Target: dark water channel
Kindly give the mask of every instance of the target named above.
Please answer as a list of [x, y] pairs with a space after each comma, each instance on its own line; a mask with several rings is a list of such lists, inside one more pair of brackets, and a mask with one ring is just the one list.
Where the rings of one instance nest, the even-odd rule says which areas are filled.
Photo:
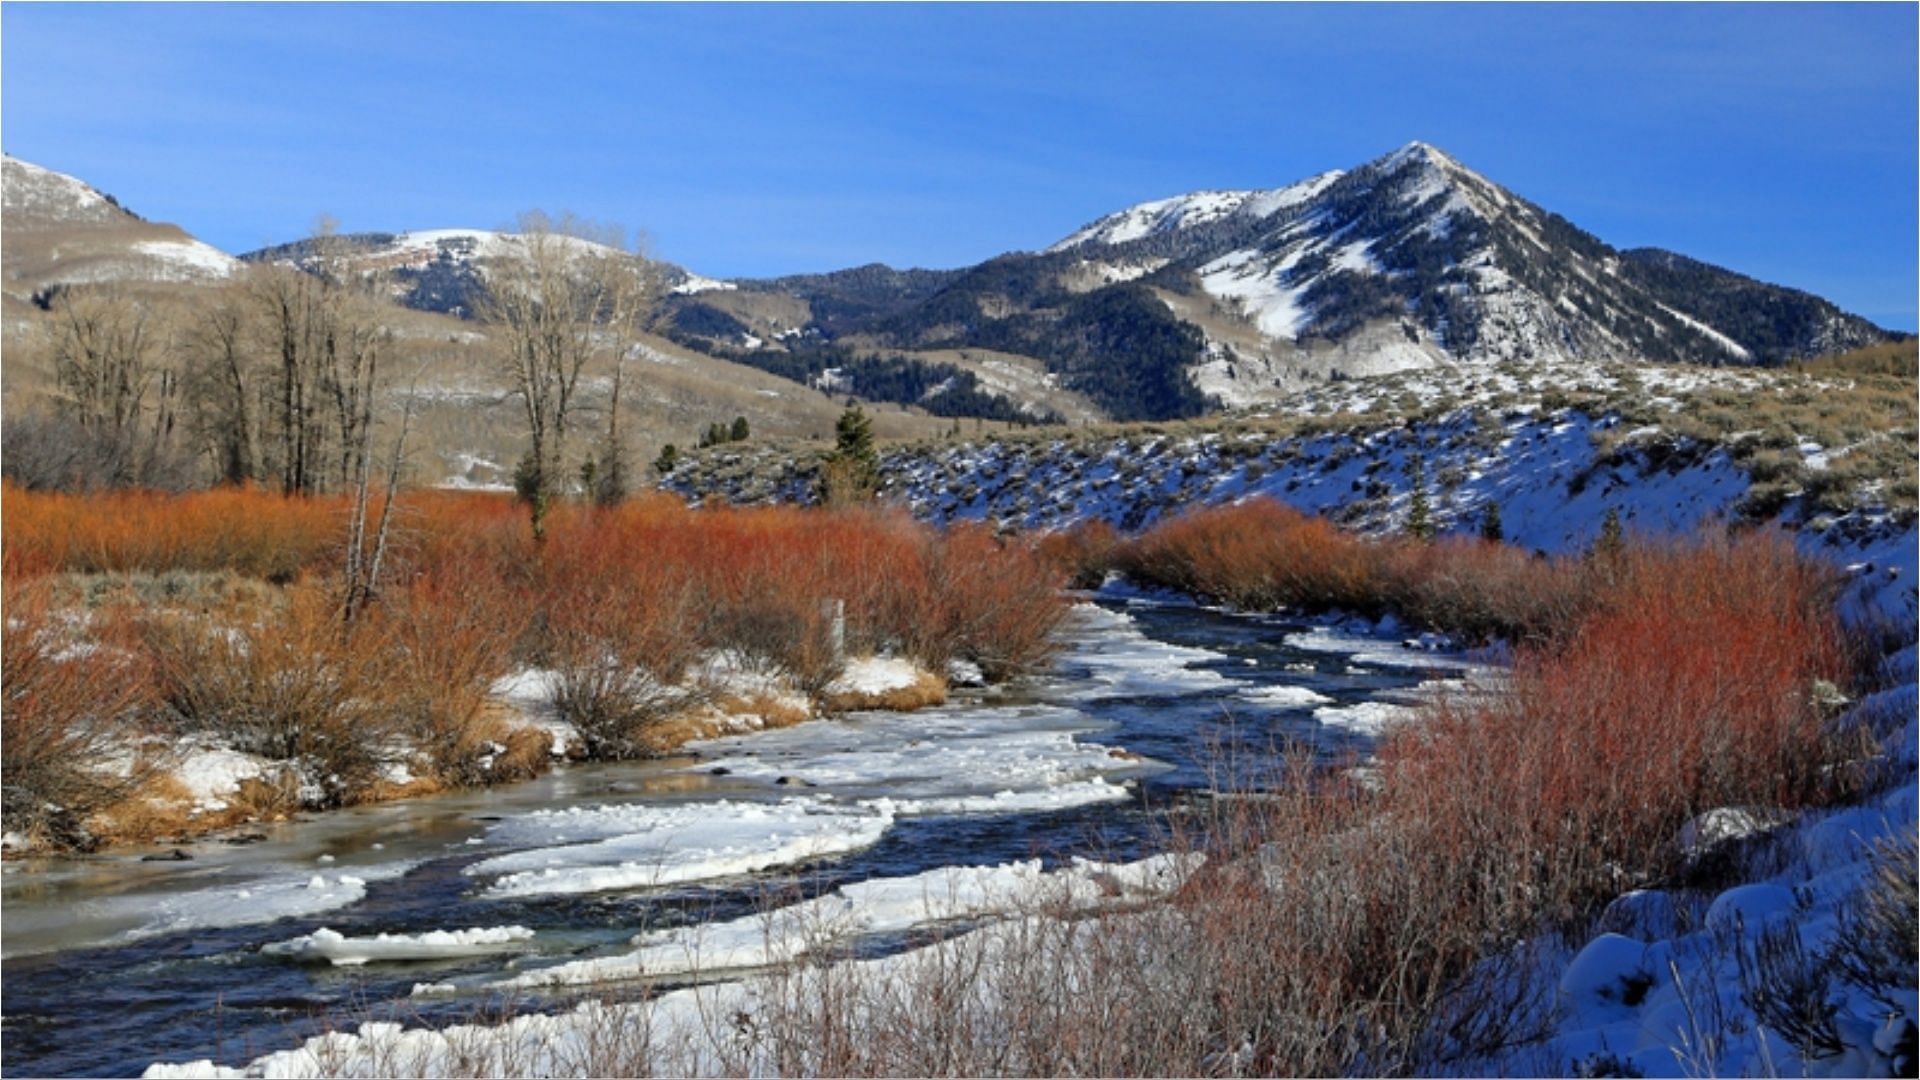
[[[208, 1058], [235, 1066], [324, 1029], [379, 1017], [413, 1024], [447, 1022], [502, 1003], [483, 997], [409, 998], [414, 985], [502, 971], [502, 956], [344, 967], [301, 964], [262, 954], [259, 947], [327, 927], [349, 935], [520, 925], [536, 930], [534, 963], [621, 952], [636, 930], [749, 914], [773, 892], [816, 893], [870, 877], [910, 875], [938, 867], [1084, 854], [1116, 861], [1152, 852], [1160, 811], [1203, 790], [1225, 765], [1249, 778], [1274, 770], [1274, 747], [1290, 741], [1331, 759], [1365, 751], [1365, 734], [1315, 720], [1314, 709], [1404, 698], [1419, 681], [1449, 672], [1422, 668], [1420, 656], [1298, 647], [1301, 624], [1144, 599], [1102, 598], [1100, 614], [1077, 620], [1054, 671], [1009, 689], [958, 699], [941, 711], [1028, 704], [1070, 708], [1089, 718], [1080, 740], [1139, 754], [1153, 763], [1133, 776], [1131, 799], [1042, 812], [900, 817], [872, 847], [812, 864], [678, 888], [507, 899], [484, 898], [464, 868], [499, 849], [485, 840], [489, 823], [507, 815], [582, 803], [781, 798], [769, 785], [709, 775], [696, 760], [573, 767], [517, 787], [365, 808], [263, 830], [264, 839], [244, 846], [212, 841], [190, 847], [191, 862], [142, 862], [140, 852], [87, 859], [8, 864], [4, 878], [3, 1065], [7, 1075], [136, 1075], [151, 1062]], [[208, 882], [244, 881], [267, 865], [288, 873], [363, 874], [365, 899], [315, 914], [236, 926], [194, 906]], [[154, 929], [151, 912], [165, 903], [182, 927]], [[1321, 702], [1288, 705], [1286, 686], [1312, 691]], [[552, 1007], [559, 999], [521, 998], [515, 1009]], [[593, 987], [589, 992], [612, 997], [620, 988]], [[914, 715], [884, 720], [911, 726]]]

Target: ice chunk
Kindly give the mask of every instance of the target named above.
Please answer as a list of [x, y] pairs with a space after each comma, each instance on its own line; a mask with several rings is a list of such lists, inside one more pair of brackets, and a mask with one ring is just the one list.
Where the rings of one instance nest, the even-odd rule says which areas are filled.
[[520, 926], [439, 930], [416, 934], [378, 934], [372, 937], [348, 937], [324, 927], [307, 935], [261, 947], [261, 953], [308, 962], [324, 961], [337, 966], [355, 966], [377, 961], [413, 961], [490, 954], [522, 947], [534, 938], [534, 931]]

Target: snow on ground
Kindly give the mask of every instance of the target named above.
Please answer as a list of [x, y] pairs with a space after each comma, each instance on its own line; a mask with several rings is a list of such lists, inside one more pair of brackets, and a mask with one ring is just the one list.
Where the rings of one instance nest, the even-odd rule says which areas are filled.
[[698, 274], [688, 272], [686, 280], [672, 289], [673, 294], [691, 295], [709, 291], [734, 291], [739, 287], [733, 282], [709, 278]]
[[1657, 307], [1683, 324], [1706, 336], [1740, 361], [1750, 361], [1752, 357], [1749, 350], [1727, 335], [1700, 321], [1668, 306], [1656, 303]]
[[1544, 1050], [1548, 1059], [1572, 1068], [1605, 1060], [1648, 1077], [1715, 1075], [1895, 1076], [1891, 1050], [1919, 1019], [1912, 986], [1885, 1001], [1838, 979], [1827, 978], [1823, 999], [1832, 1009], [1831, 1031], [1838, 1044], [1824, 1049], [1798, 1046], [1756, 1018], [1741, 971], [1740, 952], [1759, 949], [1762, 937], [1794, 938], [1808, 956], [1819, 956], [1843, 932], [1842, 911], [1869, 883], [1868, 859], [1877, 843], [1915, 835], [1917, 786], [1910, 780], [1861, 806], [1815, 814], [1784, 831], [1779, 840], [1789, 868], [1769, 878], [1730, 886], [1712, 897], [1697, 924], [1676, 933], [1675, 911], [1686, 906], [1683, 899], [1648, 890], [1623, 897], [1614, 907], [1652, 913], [1646, 918], [1611, 918], [1628, 932], [1600, 934], [1557, 964], [1557, 1024]]
[[235, 794], [243, 781], [260, 777], [273, 767], [267, 759], [204, 741], [189, 740], [182, 745], [169, 770], [171, 774], [186, 790], [192, 801], [194, 812], [222, 811], [228, 807], [225, 800]]
[[571, 723], [561, 719], [553, 707], [554, 673], [544, 669], [524, 668], [495, 681], [489, 693], [510, 705], [519, 725], [545, 731], [552, 739], [551, 754], [557, 757], [566, 757], [571, 748], [582, 743], [580, 733]]
[[840, 676], [827, 686], [825, 693], [829, 695], [845, 694], [876, 696], [913, 687], [924, 674], [921, 669], [910, 660], [894, 657], [864, 657], [849, 660]]
[[[1460, 367], [1330, 383], [1288, 399], [1289, 413], [1362, 413], [1385, 409], [1370, 431], [1361, 419], [1349, 430], [1286, 439], [1256, 430], [1206, 434], [1060, 438], [1045, 443], [997, 442], [891, 454], [883, 462], [884, 490], [930, 521], [979, 520], [1026, 529], [1055, 528], [1095, 517], [1125, 529], [1140, 528], [1192, 507], [1264, 495], [1368, 533], [1403, 529], [1409, 505], [1409, 465], [1415, 452], [1423, 456], [1432, 514], [1442, 532], [1472, 533], [1490, 504], [1498, 503], [1508, 543], [1557, 554], [1590, 546], [1610, 509], [1630, 531], [1691, 535], [1707, 521], [1728, 516], [1748, 488], [1748, 475], [1725, 451], [1682, 439], [1659, 442], [1659, 425], [1620, 427], [1618, 417], [1546, 410], [1523, 402], [1569, 386], [1613, 394], [1636, 386], [1654, 409], [1679, 409], [1680, 399], [1711, 392], [1764, 393], [1782, 376], [1738, 368], [1713, 369], [1607, 365], [1516, 364], [1485, 368]], [[1397, 420], [1398, 402], [1457, 401], [1454, 412], [1408, 427]], [[1604, 450], [1616, 442], [1627, 449], [1615, 456]]]
[[892, 816], [870, 810], [831, 806], [824, 798], [808, 797], [773, 803], [720, 802], [675, 804], [637, 803], [545, 810], [508, 818], [490, 828], [490, 841], [539, 845], [483, 860], [466, 868], [467, 875], [494, 879], [483, 892], [493, 898], [575, 894], [612, 890], [656, 888], [741, 875], [855, 851], [875, 843], [891, 824]]
[[137, 241], [131, 246], [134, 252], [160, 264], [167, 279], [223, 279], [238, 273], [242, 265], [239, 260], [203, 242], [193, 239]]
[[1202, 288], [1211, 296], [1238, 303], [1241, 309], [1267, 337], [1294, 341], [1313, 315], [1303, 299], [1312, 282], [1292, 283], [1288, 277], [1295, 264], [1309, 251], [1303, 246], [1272, 265], [1255, 263], [1257, 252], [1249, 250], [1238, 251], [1201, 267], [1198, 271]]
[[430, 960], [486, 955], [523, 948], [536, 936], [533, 930], [518, 926], [453, 930], [436, 930], [418, 934], [396, 934], [380, 933], [372, 937], [349, 937], [325, 927], [306, 935], [261, 947], [262, 954], [306, 962], [326, 962], [336, 966], [357, 966], [375, 962]]

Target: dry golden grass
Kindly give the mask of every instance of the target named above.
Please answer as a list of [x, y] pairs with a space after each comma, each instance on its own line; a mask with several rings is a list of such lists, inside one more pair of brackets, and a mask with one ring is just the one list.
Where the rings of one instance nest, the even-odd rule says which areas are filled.
[[844, 691], [826, 694], [822, 703], [825, 710], [833, 713], [869, 710], [908, 711], [945, 704], [948, 688], [945, 679], [931, 672], [919, 671], [910, 685], [872, 692]]
[[191, 794], [179, 780], [164, 771], [154, 771], [139, 787], [91, 816], [87, 822], [88, 829], [102, 846], [135, 845], [182, 838], [217, 827], [217, 823], [196, 821]]

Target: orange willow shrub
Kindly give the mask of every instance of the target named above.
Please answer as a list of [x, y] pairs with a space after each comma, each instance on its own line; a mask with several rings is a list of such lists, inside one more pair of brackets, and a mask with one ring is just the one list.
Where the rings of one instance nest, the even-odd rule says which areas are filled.
[[1500, 880], [1517, 881], [1548, 914], [1570, 914], [1619, 890], [1621, 876], [1662, 870], [1678, 828], [1691, 816], [1725, 805], [1799, 806], [1825, 798], [1838, 748], [1827, 731], [1815, 681], [1843, 679], [1847, 665], [1827, 570], [1799, 558], [1783, 538], [1755, 535], [1731, 541], [1632, 550], [1616, 569], [1617, 589], [1597, 612], [1557, 644], [1522, 648], [1516, 655], [1510, 691], [1479, 702], [1435, 705], [1421, 722], [1391, 733], [1378, 748], [1390, 819], [1419, 828], [1435, 848]]
[[295, 764], [310, 790], [302, 799], [310, 805], [331, 806], [356, 802], [379, 776], [388, 742], [401, 733], [402, 710], [397, 707], [408, 678], [409, 659], [395, 644], [391, 627], [373, 619], [342, 625], [337, 597], [316, 585], [298, 585], [289, 589], [279, 610], [255, 621], [236, 624], [191, 613], [153, 610], [144, 617], [144, 651], [154, 666], [153, 686], [165, 718], [179, 733], [215, 735], [237, 750]]
[[1333, 608], [1378, 613], [1383, 599], [1370, 546], [1325, 521], [1268, 499], [1255, 499], [1231, 505], [1200, 510], [1172, 519], [1121, 546], [1116, 563], [1123, 572], [1139, 580], [1205, 596], [1247, 609], [1294, 608], [1314, 612]]
[[1033, 670], [1052, 652], [1052, 632], [1065, 612], [1058, 593], [1065, 580], [1060, 571], [1028, 546], [1000, 543], [984, 525], [955, 525], [943, 534], [931, 535], [922, 544], [920, 601], [910, 620], [898, 628], [906, 651], [938, 670], [953, 658], [975, 662], [989, 679], [1001, 679]]
[[147, 778], [139, 760], [124, 772], [98, 768], [100, 762], [124, 751], [142, 731], [144, 713], [150, 702], [150, 686], [143, 658], [116, 645], [91, 641], [74, 622], [53, 610], [45, 587], [8, 576], [3, 583], [4, 629], [0, 631], [0, 774], [5, 776], [0, 814], [8, 830], [42, 838], [58, 847], [89, 847], [93, 841], [86, 830], [87, 817], [138, 787]]
[[658, 529], [642, 515], [606, 515], [585, 524], [575, 519], [552, 523], [531, 574], [540, 623], [538, 659], [555, 673], [555, 702], [561, 716], [578, 728], [590, 757], [627, 758], [652, 753], [651, 728], [697, 699], [683, 681], [701, 653], [703, 611], [695, 584], [681, 569], [692, 555], [690, 534]]
[[1092, 589], [1099, 587], [1114, 564], [1121, 542], [1119, 534], [1113, 526], [1101, 519], [1094, 518], [1081, 521], [1069, 528], [1050, 531], [1039, 537], [1036, 547], [1040, 556], [1067, 576], [1070, 585], [1075, 588]]
[[9, 573], [214, 571], [223, 569], [270, 580], [289, 580], [303, 570], [321, 566], [335, 559], [347, 514], [344, 499], [290, 499], [252, 489], [224, 489], [186, 494], [123, 491], [86, 495], [28, 492], [8, 484], [0, 495], [0, 535]]
[[[786, 507], [690, 510], [656, 500], [556, 523], [539, 558], [542, 604], [549, 621], [562, 618], [572, 580], [613, 579], [656, 566], [689, 589], [673, 625], [704, 648], [731, 650], [748, 664], [790, 676], [806, 689], [817, 690], [838, 674], [840, 657], [832, 651], [827, 600], [844, 604], [846, 647], [853, 652], [897, 650], [938, 669], [954, 658], [971, 660], [996, 677], [1031, 669], [1047, 654], [1048, 636], [1064, 613], [1059, 573], [1025, 545], [1000, 543], [984, 530], [963, 526], [941, 533], [915, 523], [901, 513], [865, 510], [818, 511]], [[630, 585], [632, 595], [647, 596], [663, 584]]]
[[531, 591], [525, 584], [493, 572], [489, 564], [469, 557], [447, 560], [389, 593], [371, 610], [372, 640], [386, 643], [405, 659], [392, 673], [388, 703], [396, 729], [414, 748], [417, 771], [449, 784], [466, 785], [511, 779], [488, 751], [489, 744], [508, 741], [510, 734], [489, 707], [489, 688], [512, 669], [514, 653], [531, 622]]
[[[53, 572], [219, 570], [284, 582], [306, 577], [271, 619], [226, 611], [224, 628], [166, 615], [149, 619], [142, 647], [156, 661], [155, 685], [179, 725], [219, 729], [245, 747], [282, 758], [326, 759], [344, 784], [327, 799], [347, 802], [372, 768], [374, 743], [402, 738], [416, 748], [420, 766], [444, 780], [465, 783], [473, 749], [496, 736], [484, 706], [487, 687], [513, 663], [546, 663], [560, 673], [559, 703], [598, 754], [623, 757], [649, 749], [643, 729], [698, 698], [687, 677], [701, 655], [718, 649], [743, 666], [790, 678], [804, 691], [819, 694], [840, 673], [845, 656], [835, 643], [835, 611], [843, 611], [847, 651], [896, 650], [940, 671], [953, 658], [973, 661], [994, 678], [1029, 670], [1047, 654], [1050, 632], [1064, 613], [1058, 572], [1025, 545], [1003, 543], [974, 527], [940, 534], [895, 511], [691, 508], [668, 496], [644, 497], [607, 510], [572, 504], [554, 509], [544, 544], [531, 540], [523, 508], [504, 496], [454, 492], [408, 492], [395, 503], [386, 576], [370, 618], [343, 627], [328, 602], [346, 519], [344, 498], [288, 499], [244, 489], [181, 495], [120, 492], [88, 496], [44, 495], [7, 488], [4, 496], [7, 579]], [[355, 744], [340, 736], [349, 727], [367, 733]]]

